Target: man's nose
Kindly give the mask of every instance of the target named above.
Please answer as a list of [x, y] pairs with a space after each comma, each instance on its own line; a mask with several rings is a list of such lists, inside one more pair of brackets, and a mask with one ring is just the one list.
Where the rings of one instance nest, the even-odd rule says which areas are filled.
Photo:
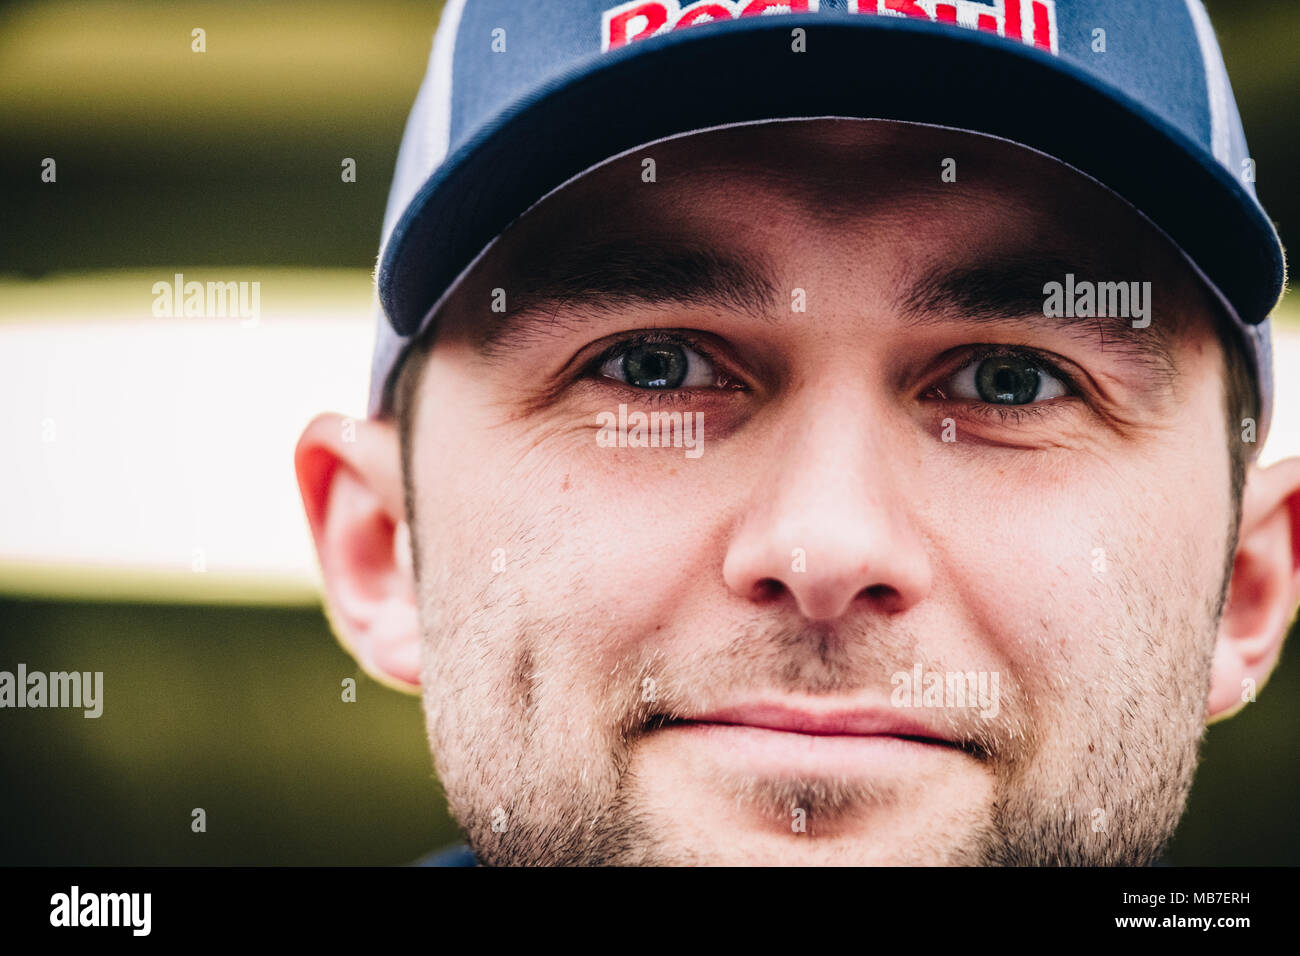
[[911, 510], [921, 489], [907, 486], [897, 442], [888, 442], [864, 402], [846, 408], [842, 396], [802, 402], [799, 414], [790, 416], [761, 454], [767, 465], [752, 484], [747, 508], [728, 545], [723, 571], [726, 586], [737, 595], [760, 604], [791, 600], [808, 620], [827, 621], [839, 618], [856, 605], [894, 614], [923, 600], [931, 585], [931, 568], [922, 540], [911, 523]]

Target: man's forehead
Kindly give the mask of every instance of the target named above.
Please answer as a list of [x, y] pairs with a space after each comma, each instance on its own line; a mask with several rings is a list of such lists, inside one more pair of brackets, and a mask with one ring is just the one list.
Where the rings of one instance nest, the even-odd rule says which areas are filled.
[[539, 252], [549, 254], [557, 244], [594, 239], [766, 244], [778, 255], [796, 250], [785, 241], [809, 238], [809, 233], [842, 233], [848, 241], [863, 237], [876, 223], [906, 220], [911, 237], [960, 241], [971, 255], [1006, 259], [1017, 254], [1017, 246], [1049, 246], [1063, 258], [1076, 253], [1083, 267], [1101, 257], [1098, 251], [1119, 254], [1129, 269], [1153, 257], [1149, 272], [1169, 263], [1171, 251], [1140, 216], [1107, 190], [1054, 160], [1004, 140], [956, 130], [881, 121], [823, 120], [753, 124], [699, 133], [654, 144], [604, 164], [565, 186], [528, 212], [500, 237], [491, 255], [503, 269], [524, 271]]
[[[906, 124], [827, 121], [738, 127], [655, 144], [606, 164], [548, 197], [504, 233], [467, 283], [468, 302], [484, 302], [483, 290], [505, 289], [508, 309], [479, 326], [475, 338], [490, 351], [519, 332], [542, 333], [563, 308], [565, 317], [610, 315], [638, 305], [701, 305], [773, 321], [789, 309], [789, 290], [831, 276], [842, 291], [888, 301], [894, 314], [912, 323], [1043, 315], [1045, 283], [1064, 280], [1067, 274], [1100, 282], [1151, 281], [1158, 291], [1158, 325], [1133, 331], [1125, 320], [1112, 323], [1121, 339], [1134, 339], [1134, 352], [1167, 359], [1170, 340], [1192, 295], [1193, 274], [1166, 240], [1118, 198], [1065, 166], [1005, 141], [950, 130]], [[946, 160], [955, 161], [955, 182], [943, 177]]]

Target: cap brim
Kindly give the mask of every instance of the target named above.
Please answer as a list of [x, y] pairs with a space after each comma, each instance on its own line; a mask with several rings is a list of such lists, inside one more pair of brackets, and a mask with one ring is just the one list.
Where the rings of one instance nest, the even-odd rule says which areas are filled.
[[[456, 278], [515, 218], [556, 187], [610, 157], [652, 141], [701, 129], [766, 119], [835, 116], [910, 121], [977, 131], [1033, 147], [1094, 177], [1140, 210], [1175, 241], [1247, 323], [1262, 322], [1279, 299], [1284, 279], [1283, 254], [1274, 227], [1244, 186], [1195, 141], [1120, 91], [1058, 57], [1030, 46], [963, 28], [881, 16], [784, 15], [699, 25], [641, 41], [592, 59], [518, 101], [456, 149], [415, 194], [389, 237], [378, 271], [379, 301], [398, 335], [411, 336]], [[808, 53], [791, 52], [791, 29], [805, 28]]]

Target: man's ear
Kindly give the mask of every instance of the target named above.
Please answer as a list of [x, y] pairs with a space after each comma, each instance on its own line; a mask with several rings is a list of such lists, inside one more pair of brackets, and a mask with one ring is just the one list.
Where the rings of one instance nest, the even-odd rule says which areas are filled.
[[327, 613], [338, 639], [370, 676], [396, 689], [418, 693], [420, 633], [409, 529], [405, 517], [399, 441], [395, 424], [379, 420], [354, 420], [332, 413], [318, 416], [305, 429], [295, 449], [296, 474], [321, 567]]
[[1300, 458], [1289, 458], [1265, 468], [1250, 465], [1243, 493], [1242, 518], [1229, 592], [1220, 624], [1213, 662], [1208, 714], [1211, 720], [1232, 716], [1249, 698], [1245, 691], [1262, 687], [1280, 657], [1281, 646], [1300, 599]]

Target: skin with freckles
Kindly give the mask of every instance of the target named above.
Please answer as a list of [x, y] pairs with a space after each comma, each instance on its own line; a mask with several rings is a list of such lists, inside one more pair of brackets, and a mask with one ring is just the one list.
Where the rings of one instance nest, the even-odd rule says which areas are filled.
[[[1234, 708], [1243, 677], [1267, 678], [1300, 589], [1300, 472], [1294, 461], [1250, 473], [1239, 542], [1234, 529], [1220, 343], [1209, 298], [1179, 253], [1127, 205], [1082, 176], [1038, 154], [989, 137], [897, 123], [818, 120], [745, 126], [666, 141], [601, 166], [528, 211], [488, 250], [441, 307], [415, 389], [405, 483], [394, 423], [375, 420], [349, 449], [314, 422], [299, 449], [299, 475], [321, 558], [333, 626], [372, 673], [421, 690], [437, 773], [472, 849], [487, 864], [1144, 864], [1156, 859], [1183, 812], [1207, 719]], [[1152, 282], [1151, 327], [1137, 331], [1118, 319], [1045, 319], [1041, 288], [1070, 268], [1082, 279]], [[598, 417], [626, 411], [700, 413], [704, 452], [692, 459], [678, 447], [603, 447]], [[996, 708], [899, 697], [900, 674], [996, 674]], [[957, 182], [941, 181], [943, 158], [957, 158]], [[642, 181], [644, 157], [655, 158], [656, 181]]]

